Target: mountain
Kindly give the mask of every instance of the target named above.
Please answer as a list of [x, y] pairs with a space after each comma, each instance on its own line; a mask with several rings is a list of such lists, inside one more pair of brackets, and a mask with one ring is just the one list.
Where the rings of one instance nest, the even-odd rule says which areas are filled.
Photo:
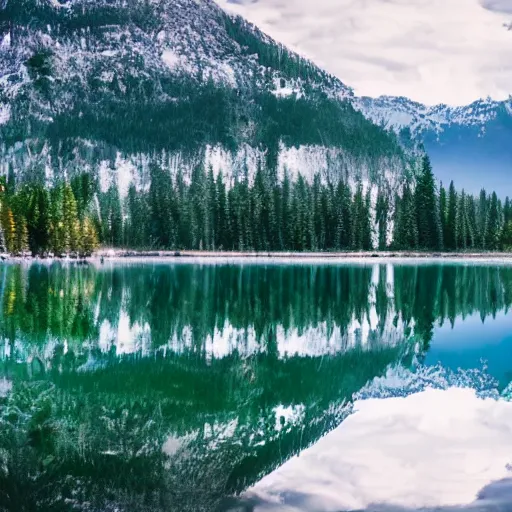
[[287, 50], [241, 18], [232, 17], [210, 0], [0, 0], [0, 102], [1, 172], [4, 176], [12, 169], [18, 180], [35, 179], [50, 181], [86, 171], [97, 178], [103, 191], [115, 182], [124, 195], [130, 183], [147, 188], [152, 163], [175, 174], [180, 169], [188, 176], [197, 165], [223, 172], [228, 179], [252, 175], [261, 166], [271, 175], [283, 176], [286, 169], [293, 177], [301, 173], [309, 179], [318, 172], [326, 180], [342, 178], [396, 184], [411, 165], [411, 152], [392, 134], [375, 125], [353, 108], [351, 89], [310, 62]]
[[510, 142], [512, 138], [512, 98], [504, 101], [494, 101], [490, 99], [483, 99], [466, 106], [454, 107], [439, 105], [429, 107], [402, 97], [392, 97], [384, 96], [379, 98], [354, 98], [353, 105], [369, 119], [376, 123], [399, 132], [404, 136], [410, 135], [421, 140], [431, 159], [438, 177], [447, 185], [453, 178], [460, 189], [464, 187], [469, 192], [478, 193], [481, 187], [498, 191], [505, 196], [512, 188], [512, 149]]

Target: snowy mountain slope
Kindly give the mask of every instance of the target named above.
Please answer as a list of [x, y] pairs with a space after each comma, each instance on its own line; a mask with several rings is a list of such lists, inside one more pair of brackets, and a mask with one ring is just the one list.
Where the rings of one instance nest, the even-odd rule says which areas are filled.
[[[396, 138], [363, 118], [346, 100], [353, 96], [350, 87], [279, 45], [244, 20], [231, 17], [210, 0], [3, 0], [0, 21], [0, 103], [1, 171], [4, 175], [11, 167], [20, 178], [51, 180], [85, 170], [126, 187], [130, 180], [147, 187], [146, 169], [155, 163], [173, 171], [180, 169], [187, 175], [195, 165], [211, 166], [233, 178], [246, 173], [252, 174], [259, 164], [279, 175], [285, 166], [293, 175], [323, 172], [323, 176], [361, 178], [378, 181], [389, 175], [399, 176], [411, 162]], [[308, 154], [307, 165], [290, 154]]]
[[495, 120], [503, 111], [512, 116], [512, 98], [506, 101], [494, 101], [490, 98], [478, 100], [467, 106], [452, 107], [447, 105], [426, 106], [403, 97], [382, 96], [377, 98], [359, 97], [353, 100], [354, 107], [359, 110], [368, 118], [378, 124], [383, 124], [388, 127], [399, 130], [405, 127], [410, 128], [413, 133], [421, 133], [427, 131], [432, 131], [439, 133], [445, 130], [447, 126], [454, 125], [479, 127], [484, 131], [485, 124]]
[[499, 191], [502, 196], [512, 193], [512, 144], [512, 98], [505, 101], [494, 101], [488, 98], [476, 101], [468, 106], [452, 107], [446, 105], [426, 106], [401, 97], [382, 97], [374, 99], [366, 98], [354, 98], [353, 105], [369, 119], [376, 123], [392, 129], [406, 137], [411, 136], [421, 141], [431, 158], [438, 177], [446, 184], [453, 180], [460, 186], [476, 194], [482, 187]]

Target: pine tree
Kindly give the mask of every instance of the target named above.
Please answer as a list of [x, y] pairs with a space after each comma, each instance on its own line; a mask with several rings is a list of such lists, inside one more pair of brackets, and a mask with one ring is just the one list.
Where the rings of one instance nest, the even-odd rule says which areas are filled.
[[78, 212], [77, 203], [72, 189], [69, 183], [65, 183], [62, 187], [62, 204], [63, 220], [64, 242], [65, 251], [78, 252], [80, 241], [80, 226], [78, 216]]
[[418, 232], [416, 206], [415, 200], [409, 184], [407, 183], [403, 186], [402, 197], [396, 197], [394, 236], [394, 245], [399, 249], [405, 250], [416, 249], [418, 246]]
[[389, 209], [389, 202], [382, 189], [379, 189], [376, 206], [376, 217], [378, 228], [378, 247], [380, 251], [386, 250], [387, 246], [387, 228], [388, 224], [387, 221]]
[[16, 220], [16, 234], [14, 244], [14, 248], [13, 252], [17, 254], [22, 254], [29, 250], [28, 239], [28, 232], [27, 223], [25, 217], [21, 215], [19, 215]]
[[441, 227], [443, 238], [443, 245], [445, 246], [447, 245], [448, 235], [447, 225], [448, 219], [448, 199], [446, 190], [441, 182], [440, 186], [439, 197], [439, 213], [441, 221]]
[[281, 211], [280, 216], [281, 220], [280, 227], [280, 235], [283, 249], [288, 250], [293, 249], [293, 223], [291, 199], [291, 188], [290, 179], [287, 170], [285, 170], [282, 187], [281, 188]]
[[477, 245], [482, 249], [487, 249], [487, 242], [488, 238], [487, 234], [488, 224], [488, 216], [489, 204], [486, 192], [483, 188], [480, 193], [479, 199], [477, 220], [479, 244]]
[[373, 249], [373, 232], [370, 213], [371, 209], [371, 189], [369, 186], [365, 197], [364, 208], [362, 212], [362, 217], [363, 221], [362, 228], [363, 229], [362, 246], [363, 250], [368, 251]]
[[123, 232], [124, 234], [123, 223], [122, 208], [118, 189], [116, 185], [112, 184], [106, 193], [101, 195], [100, 201], [101, 209], [102, 228], [103, 234], [102, 238], [104, 242], [113, 247], [123, 247]]
[[[151, 181], [149, 192], [150, 220], [151, 237], [154, 245], [160, 248], [169, 248], [175, 244], [175, 231], [173, 195], [174, 193], [172, 181], [170, 173], [154, 164], [150, 169]], [[118, 209], [113, 203], [113, 208]], [[113, 197], [114, 201], [118, 200]], [[119, 243], [113, 242], [117, 245]]]
[[221, 250], [226, 250], [232, 246], [232, 241], [231, 228], [229, 224], [229, 204], [227, 200], [226, 188], [224, 181], [222, 172], [219, 172], [216, 179], [216, 201], [217, 205], [216, 207], [217, 217], [216, 224], [217, 228], [215, 233], [216, 239], [216, 246]]
[[477, 231], [476, 209], [475, 198], [470, 195], [466, 195], [466, 206], [467, 224], [468, 238], [467, 242], [468, 248], [472, 248], [472, 249], [476, 247], [478, 238]]
[[502, 234], [501, 243], [504, 250], [508, 251], [512, 251], [512, 220], [508, 220], [508, 221], [504, 226]]
[[29, 190], [24, 200], [26, 203], [26, 214], [29, 237], [29, 244], [32, 254], [44, 253], [48, 250], [49, 246], [50, 218], [50, 197], [48, 191], [41, 185], [33, 185]]
[[53, 252], [56, 256], [61, 256], [66, 252], [68, 245], [68, 240], [66, 234], [63, 206], [63, 186], [56, 186], [51, 192], [51, 196], [49, 222], [50, 231], [49, 235], [50, 247]]
[[363, 195], [363, 188], [361, 183], [359, 183], [356, 189], [352, 203], [353, 220], [351, 228], [351, 248], [354, 250], [359, 250], [363, 249], [363, 243], [365, 228], [365, 221], [364, 217], [365, 203]]
[[500, 205], [496, 193], [492, 193], [487, 219], [486, 242], [486, 248], [490, 250], [498, 250], [500, 245], [501, 233], [501, 218]]
[[2, 204], [2, 225], [5, 241], [7, 252], [12, 253], [16, 253], [16, 226], [13, 213], [11, 208], [6, 204]]
[[442, 232], [440, 215], [434, 175], [428, 156], [423, 157], [422, 171], [417, 183], [415, 195], [416, 199], [416, 205], [419, 242], [420, 247], [426, 249], [439, 249], [442, 245]]
[[97, 234], [95, 227], [93, 223], [89, 217], [85, 217], [81, 222], [80, 229], [81, 234], [80, 238], [79, 247], [79, 251], [82, 256], [90, 256], [99, 246]]
[[445, 247], [450, 250], [456, 250], [456, 226], [457, 204], [458, 200], [457, 195], [455, 188], [453, 180], [450, 184], [447, 211], [446, 230]]
[[455, 248], [458, 250], [467, 250], [468, 234], [467, 211], [466, 208], [466, 197], [464, 189], [458, 199], [456, 215], [455, 238]]
[[206, 228], [205, 237], [207, 250], [214, 250], [218, 247], [217, 240], [218, 205], [217, 191], [213, 169], [210, 165], [207, 177], [206, 190], [205, 218]]
[[509, 197], [507, 195], [505, 202], [503, 210], [504, 222], [504, 224], [508, 224], [509, 221], [512, 221], [512, 203]]
[[95, 186], [90, 174], [86, 173], [82, 173], [71, 180], [70, 184], [76, 201], [78, 218], [82, 222], [86, 214], [87, 209], [94, 196]]
[[313, 215], [314, 231], [313, 250], [326, 250], [326, 226], [325, 224], [326, 220], [323, 205], [323, 200], [322, 187], [319, 174], [314, 176], [312, 195], [313, 193]]

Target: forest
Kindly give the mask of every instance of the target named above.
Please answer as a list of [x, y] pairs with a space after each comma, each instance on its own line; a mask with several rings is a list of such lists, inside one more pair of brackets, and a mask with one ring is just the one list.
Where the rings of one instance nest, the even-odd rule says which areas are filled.
[[123, 200], [115, 184], [103, 192], [90, 175], [85, 173], [47, 189], [39, 184], [16, 184], [13, 172], [0, 182], [0, 213], [4, 250], [12, 254], [57, 255], [73, 254], [87, 256], [100, 246], [107, 247], [141, 249], [260, 251], [285, 251], [442, 250], [451, 251], [482, 250], [487, 251], [512, 250], [512, 205], [508, 197], [503, 203], [494, 192], [489, 194], [483, 189], [478, 198], [457, 189], [452, 181], [448, 189], [437, 185], [429, 159], [424, 157], [420, 171], [414, 181], [404, 183], [400, 190], [389, 192], [380, 187], [376, 198], [360, 182], [354, 190], [345, 182], [323, 183], [318, 175], [310, 183], [301, 176], [292, 181], [286, 174], [281, 182], [259, 167], [252, 181], [246, 176], [228, 187], [221, 172], [216, 177], [212, 169], [196, 168], [188, 180], [179, 171], [175, 177], [155, 165], [150, 169], [151, 184], [145, 192], [131, 187]]

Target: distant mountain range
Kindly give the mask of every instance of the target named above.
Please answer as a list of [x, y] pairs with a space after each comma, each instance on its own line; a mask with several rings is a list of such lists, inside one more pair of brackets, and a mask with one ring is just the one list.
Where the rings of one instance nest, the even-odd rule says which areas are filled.
[[454, 107], [439, 105], [429, 107], [402, 97], [392, 97], [384, 96], [377, 98], [354, 98], [353, 105], [369, 119], [378, 124], [392, 129], [397, 132], [406, 129], [410, 131], [411, 136], [422, 141], [426, 150], [431, 158], [437, 175], [447, 185], [452, 178], [460, 188], [465, 187], [467, 191], [477, 194], [481, 187], [498, 191], [502, 196], [512, 193], [512, 99], [504, 101], [494, 101], [489, 98], [476, 101], [468, 106]]

